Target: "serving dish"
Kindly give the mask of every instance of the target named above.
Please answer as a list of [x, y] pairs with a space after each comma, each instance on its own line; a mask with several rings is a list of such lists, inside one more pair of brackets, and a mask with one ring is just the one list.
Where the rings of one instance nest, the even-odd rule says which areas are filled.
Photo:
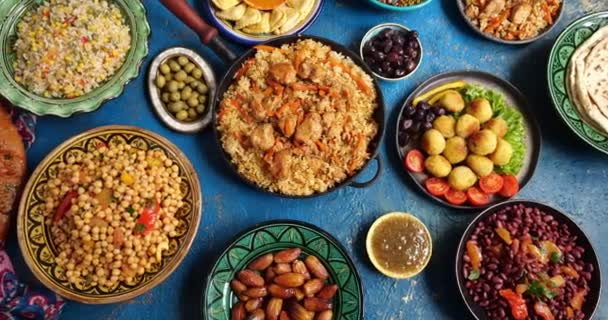
[[[91, 304], [114, 303], [131, 299], [151, 289], [162, 282], [176, 269], [187, 253], [196, 235], [200, 221], [202, 204], [200, 184], [196, 173], [189, 160], [179, 149], [166, 139], [154, 133], [139, 128], [128, 126], [106, 126], [90, 130], [70, 138], [50, 152], [34, 171], [24, 189], [17, 216], [17, 229], [19, 246], [26, 263], [35, 276], [47, 287], [68, 299]], [[53, 260], [57, 257], [57, 249], [51, 240], [50, 226], [45, 225], [45, 218], [42, 212], [45, 205], [43, 194], [43, 185], [50, 179], [56, 178], [59, 163], [68, 157], [95, 150], [100, 143], [107, 145], [125, 143], [142, 150], [161, 150], [179, 169], [179, 175], [182, 179], [181, 188], [184, 195], [184, 204], [177, 214], [179, 224], [176, 228], [176, 237], [169, 237], [169, 248], [163, 252], [160, 262], [147, 269], [143, 276], [135, 276], [135, 285], [122, 282], [115, 288], [110, 288], [83, 284], [71, 285]]]
[[[384, 29], [396, 30], [407, 33], [410, 29], [402, 25], [394, 23], [384, 23], [373, 27], [365, 34], [361, 41], [359, 54], [365, 63], [366, 62], [364, 52], [366, 45], [382, 32]], [[390, 81], [398, 81], [406, 79], [412, 75], [417, 71], [419, 67], [422, 63], [424, 55], [422, 44], [419, 37], [416, 37], [416, 41], [418, 45], [418, 51], [416, 51], [418, 55], [415, 61], [416, 65], [415, 68], [401, 77], [392, 78], [384, 76], [378, 72], [372, 69], [373, 74], [377, 77], [383, 80]]]
[[567, 68], [571, 57], [578, 47], [596, 31], [601, 28], [608, 25], [608, 12], [604, 11], [591, 14], [583, 17], [575, 21], [563, 30], [556, 40], [550, 52], [547, 70], [547, 77], [549, 93], [554, 106], [562, 119], [577, 136], [591, 146], [600, 151], [608, 154], [608, 137], [589, 124], [582, 118], [577, 109], [568, 95], [567, 84]]
[[397, 6], [384, 3], [378, 0], [368, 0], [368, 2], [380, 8], [381, 8], [393, 11], [402, 12], [410, 11], [422, 8], [432, 2], [432, 0], [424, 0], [417, 4], [408, 6]]
[[[526, 200], [511, 200], [493, 206], [487, 209], [476, 217], [469, 225], [465, 231], [460, 241], [456, 255], [455, 266], [456, 278], [460, 293], [471, 314], [478, 320], [490, 319], [479, 305], [473, 301], [473, 297], [469, 294], [465, 283], [466, 279], [463, 272], [464, 262], [464, 256], [467, 251], [467, 242], [478, 227], [482, 221], [486, 221], [488, 217], [506, 208], [513, 208], [522, 204], [526, 208], [536, 208], [552, 217], [552, 219], [559, 223], [567, 226], [571, 235], [576, 237], [577, 246], [581, 246], [585, 250], [581, 258], [585, 262], [589, 263], [594, 267], [591, 273], [591, 280], [586, 282], [589, 287], [589, 291], [586, 295], [582, 310], [585, 314], [584, 319], [592, 319], [595, 312], [599, 304], [601, 289], [601, 270], [598, 258], [594, 249], [589, 239], [581, 228], [564, 212], [545, 204], [534, 201]], [[560, 234], [561, 237], [568, 236], [564, 234]], [[529, 310], [530, 315], [535, 311]], [[482, 267], [484, 262], [482, 259]]]
[[313, 255], [319, 258], [329, 272], [329, 282], [338, 284], [339, 289], [334, 301], [334, 319], [338, 320], [355, 319], [363, 319], [363, 290], [360, 278], [355, 266], [342, 246], [334, 237], [316, 226], [301, 222], [290, 220], [278, 220], [261, 224], [243, 232], [225, 249], [215, 263], [208, 276], [202, 298], [202, 320], [230, 320], [230, 309], [237, 299], [230, 287], [230, 282], [238, 271], [243, 269], [256, 258], [267, 253], [289, 248], [300, 248], [305, 255]]
[[125, 86], [129, 81], [138, 76], [141, 63], [148, 53], [148, 40], [150, 33], [150, 27], [147, 21], [146, 10], [140, 1], [115, 0], [116, 5], [121, 9], [127, 25], [130, 29], [131, 35], [131, 45], [123, 64], [110, 79], [89, 93], [73, 99], [55, 99], [42, 97], [28, 91], [14, 80], [13, 64], [15, 57], [13, 46], [16, 40], [16, 27], [23, 15], [37, 5], [38, 1], [32, 0], [24, 1], [10, 0], [0, 3], [0, 20], [4, 22], [0, 27], [0, 50], [3, 54], [0, 60], [0, 94], [12, 103], [37, 115], [53, 115], [61, 117], [68, 117], [75, 113], [82, 112], [91, 112], [98, 108], [106, 101], [122, 94]]
[[561, 5], [553, 20], [551, 25], [539, 33], [535, 36], [526, 39], [520, 40], [506, 40], [488, 33], [484, 32], [477, 27], [473, 23], [466, 14], [465, 0], [455, 0], [457, 4], [460, 13], [463, 18], [468, 25], [478, 34], [487, 39], [500, 43], [510, 45], [521, 45], [530, 43], [535, 41], [543, 37], [553, 30], [562, 18], [564, 11], [565, 0], [563, 0]]
[[[208, 126], [212, 118], [212, 103], [216, 88], [216, 79], [212, 67], [199, 55], [191, 49], [180, 47], [174, 47], [161, 52], [152, 62], [149, 68], [148, 77], [148, 90], [153, 107], [156, 113], [166, 125], [172, 129], [177, 131], [189, 133], [201, 131]], [[172, 58], [180, 55], [184, 55], [188, 57], [203, 71], [203, 78], [209, 89], [205, 112], [199, 119], [191, 122], [180, 121], [168, 111], [161, 100], [160, 91], [155, 84], [155, 79], [159, 72], [160, 65]]]
[[[521, 113], [523, 117], [524, 137], [523, 143], [526, 147], [523, 157], [521, 168], [516, 176], [520, 189], [524, 188], [534, 174], [540, 154], [541, 142], [540, 129], [525, 98], [518, 89], [508, 82], [488, 73], [477, 71], [455, 71], [437, 75], [429, 79], [419, 86], [405, 101], [398, 117], [398, 124], [405, 118], [405, 108], [410, 106], [416, 97], [442, 85], [462, 81], [468, 84], [479, 85], [484, 88], [500, 93], [505, 99], [506, 105], [510, 106]], [[453, 204], [431, 194], [425, 186], [425, 181], [429, 176], [426, 172], [417, 173], [404, 169], [407, 175], [419, 190], [441, 204], [456, 209], [478, 209], [482, 207], [487, 207], [503, 199], [495, 196], [490, 198], [490, 203], [479, 206]], [[416, 148], [418, 140], [410, 141], [402, 148], [399, 142], [399, 126], [397, 126], [395, 137], [395, 145], [400, 160], [404, 163], [407, 153]]]
[[322, 9], [324, 0], [310, 0], [315, 2], [314, 3], [312, 8], [305, 18], [289, 31], [278, 35], [270, 33], [268, 34], [257, 34], [259, 35], [250, 34], [234, 29], [222, 19], [218, 17], [212, 0], [206, 0], [208, 4], [204, 6], [206, 13], [210, 20], [218, 29], [221, 34], [225, 35], [228, 39], [247, 45], [252, 45], [261, 43], [278, 37], [296, 34], [300, 34], [304, 32], [313, 24], [320, 14]]

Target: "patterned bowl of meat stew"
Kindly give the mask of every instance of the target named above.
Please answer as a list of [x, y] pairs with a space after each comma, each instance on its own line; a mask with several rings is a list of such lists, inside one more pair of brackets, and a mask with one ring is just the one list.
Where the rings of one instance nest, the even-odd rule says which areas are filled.
[[599, 303], [601, 288], [601, 278], [599, 262], [591, 243], [580, 227], [564, 213], [554, 208], [537, 202], [522, 200], [513, 200], [493, 206], [482, 213], [469, 225], [460, 242], [456, 259], [456, 276], [460, 292], [468, 308], [476, 319], [536, 319], [540, 320], [561, 319], [591, 319]]

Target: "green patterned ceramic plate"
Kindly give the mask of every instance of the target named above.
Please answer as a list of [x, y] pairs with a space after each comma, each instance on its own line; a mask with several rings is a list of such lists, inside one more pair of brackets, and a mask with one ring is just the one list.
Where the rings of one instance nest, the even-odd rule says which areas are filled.
[[560, 35], [557, 39], [550, 53], [548, 69], [548, 82], [549, 90], [553, 103], [560, 115], [566, 123], [581, 139], [602, 152], [608, 153], [608, 136], [604, 135], [594, 128], [582, 120], [576, 108], [568, 97], [566, 86], [566, 71], [570, 58], [578, 46], [579, 46], [595, 32], [600, 28], [608, 25], [608, 12], [604, 11], [585, 16], [577, 20], [568, 26]]
[[0, 94], [6, 98], [15, 105], [39, 115], [54, 115], [62, 117], [68, 117], [77, 112], [91, 112], [100, 107], [103, 102], [119, 96], [123, 91], [126, 84], [132, 79], [138, 76], [141, 63], [148, 53], [148, 40], [150, 33], [150, 27], [147, 21], [145, 8], [140, 0], [112, 0], [121, 9], [124, 18], [131, 31], [131, 46], [124, 63], [109, 80], [87, 94], [73, 99], [56, 99], [42, 97], [28, 91], [14, 80], [13, 64], [15, 57], [13, 46], [16, 40], [16, 26], [24, 14], [37, 5], [42, 0], [0, 0]]
[[[46, 286], [64, 297], [81, 302], [93, 304], [113, 303], [131, 299], [153, 288], [169, 276], [177, 267], [188, 252], [197, 232], [200, 220], [202, 204], [201, 189], [197, 174], [186, 156], [173, 144], [157, 134], [131, 126], [104, 126], [82, 133], [68, 140], [53, 150], [36, 168], [24, 189], [18, 211], [17, 224], [18, 242], [25, 261], [36, 277]], [[180, 188], [184, 196], [184, 205], [176, 214], [179, 223], [176, 229], [177, 235], [169, 238], [169, 249], [163, 252], [162, 261], [151, 265], [143, 275], [135, 277], [132, 282], [122, 282], [112, 287], [98, 285], [94, 286], [84, 281], [74, 285], [70, 284], [61, 268], [54, 261], [57, 251], [51, 239], [50, 229], [44, 222], [45, 192], [44, 187], [47, 181], [57, 177], [59, 163], [64, 162], [67, 157], [94, 151], [100, 143], [108, 145], [126, 143], [140, 150], [160, 150], [179, 167], [179, 174], [182, 179]]]
[[203, 296], [202, 312], [204, 320], [229, 320], [231, 306], [238, 300], [230, 288], [229, 284], [237, 272], [243, 269], [254, 259], [264, 254], [288, 248], [298, 247], [302, 249], [303, 255], [315, 255], [323, 262], [330, 274], [330, 282], [338, 284], [340, 289], [334, 299], [334, 320], [363, 320], [363, 291], [359, 275], [353, 263], [337, 240], [326, 232], [312, 225], [296, 221], [280, 220], [267, 223], [253, 228], [244, 232], [223, 252], [210, 273]]

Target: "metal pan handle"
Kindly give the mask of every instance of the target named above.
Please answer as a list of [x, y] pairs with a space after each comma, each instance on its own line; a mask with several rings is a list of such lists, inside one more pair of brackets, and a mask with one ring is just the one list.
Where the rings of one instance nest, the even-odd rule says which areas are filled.
[[159, 0], [162, 4], [185, 24], [199, 35], [202, 42], [209, 47], [221, 58], [226, 62], [231, 63], [237, 59], [237, 55], [227, 46], [225, 42], [218, 34], [217, 29], [207, 24], [185, 0]]
[[373, 159], [377, 162], [377, 169], [375, 175], [370, 180], [365, 182], [361, 182], [351, 181], [349, 185], [350, 187], [359, 188], [364, 188], [369, 186], [373, 184], [380, 176], [383, 170], [382, 160], [381, 162], [380, 156], [377, 156], [377, 157]]

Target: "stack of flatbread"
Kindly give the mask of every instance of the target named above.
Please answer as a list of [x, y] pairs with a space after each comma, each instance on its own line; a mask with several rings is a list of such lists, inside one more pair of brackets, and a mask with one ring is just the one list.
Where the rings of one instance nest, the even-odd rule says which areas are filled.
[[245, 33], [257, 35], [262, 34], [272, 34], [279, 35], [287, 33], [292, 30], [301, 22], [308, 17], [314, 6], [316, 0], [216, 0], [212, 0], [216, 7], [216, 16], [232, 27]]
[[608, 25], [598, 30], [575, 51], [570, 60], [567, 71], [567, 88], [570, 99], [576, 107], [583, 120], [607, 136], [608, 136]]

